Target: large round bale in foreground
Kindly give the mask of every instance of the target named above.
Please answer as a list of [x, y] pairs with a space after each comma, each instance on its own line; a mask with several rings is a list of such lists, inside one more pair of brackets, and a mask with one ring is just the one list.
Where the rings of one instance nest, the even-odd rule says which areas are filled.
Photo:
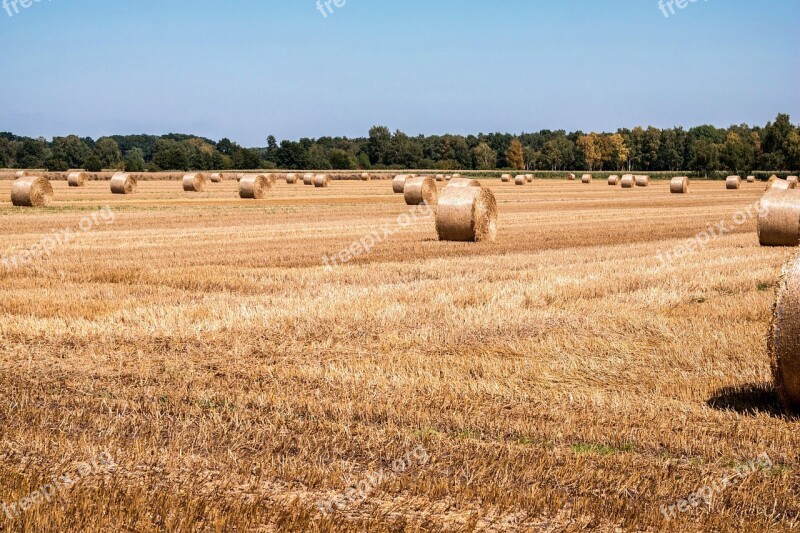
[[749, 177], [748, 175], [746, 179], [747, 183], [755, 183], [756, 179], [755, 176], [750, 175]]
[[43, 177], [35, 176], [24, 176], [15, 180], [12, 184], [11, 193], [11, 201], [14, 206], [27, 207], [38, 207], [47, 206], [50, 202], [53, 196], [53, 190], [49, 180]]
[[758, 222], [758, 234], [760, 246], [787, 246], [792, 247], [800, 245], [800, 190], [788, 190], [774, 189], [767, 192], [761, 200]]
[[502, 174], [501, 177], [501, 182], [508, 183], [512, 181], [512, 177], [511, 174]]
[[67, 177], [68, 187], [83, 187], [86, 185], [87, 177], [86, 172], [70, 172]]
[[272, 185], [267, 176], [263, 174], [246, 174], [248, 175], [243, 175], [239, 182], [239, 192], [240, 198], [247, 199], [263, 199], [267, 192], [271, 189]]
[[569, 181], [573, 181], [576, 180], [576, 175], [574, 174], [568, 174], [567, 176], [567, 180]]
[[772, 175], [768, 180], [766, 190], [769, 191], [774, 189], [779, 190], [787, 190], [791, 188], [789, 182], [785, 180], [779, 179], [776, 175]]
[[118, 172], [113, 175], [110, 182], [110, 189], [112, 194], [122, 194], [126, 195], [135, 193], [138, 185], [137, 180], [127, 173]]
[[773, 307], [771, 323], [767, 343], [768, 351], [770, 355], [774, 387], [782, 405], [788, 409], [797, 410], [800, 406], [800, 256], [795, 256], [784, 266], [777, 291], [776, 301]]
[[393, 178], [392, 183], [393, 193], [398, 194], [403, 194], [406, 180], [414, 176], [408, 175], [398, 175]]
[[186, 192], [204, 192], [207, 185], [207, 179], [204, 173], [191, 173], [183, 176], [183, 190]]
[[361, 181], [371, 181], [371, 175], [368, 173], [362, 173], [360, 176]]
[[610, 175], [608, 179], [608, 185], [611, 186], [616, 186], [619, 184], [620, 178], [618, 175]]
[[290, 173], [286, 175], [286, 183], [289, 184], [296, 184], [298, 180], [298, 178], [297, 174], [291, 173]]
[[584, 174], [581, 180], [583, 184], [591, 184], [593, 179], [593, 176], [590, 174]]
[[527, 180], [525, 176], [523, 175], [519, 175], [517, 176], [516, 176], [514, 181], [516, 186], [521, 186], [526, 184]]
[[404, 188], [404, 198], [407, 205], [418, 205], [425, 204], [434, 208], [438, 205], [438, 190], [434, 178], [423, 176], [419, 176], [407, 179]]
[[674, 194], [683, 194], [688, 193], [689, 189], [689, 181], [688, 177], [673, 177], [670, 183], [670, 192]]
[[635, 178], [635, 183], [637, 187], [649, 187], [650, 183], [650, 176], [644, 175], [636, 175]]
[[314, 178], [314, 188], [325, 188], [329, 187], [330, 180], [330, 176], [327, 174], [317, 174]]
[[448, 188], [471, 187], [480, 187], [482, 186], [479, 180], [467, 178], [455, 177], [450, 180], [447, 186]]
[[436, 224], [438, 236], [440, 241], [491, 242], [495, 240], [497, 232], [497, 205], [493, 193], [488, 189], [481, 187], [448, 187], [443, 190], [439, 199], [436, 220]]
[[303, 175], [303, 184], [307, 186], [313, 186], [314, 182], [314, 176], [316, 176], [312, 173], [307, 173]]
[[634, 175], [623, 175], [620, 182], [621, 184], [621, 188], [626, 189], [633, 189], [636, 184]]
[[726, 190], [738, 190], [741, 185], [741, 176], [728, 176], [726, 179]]

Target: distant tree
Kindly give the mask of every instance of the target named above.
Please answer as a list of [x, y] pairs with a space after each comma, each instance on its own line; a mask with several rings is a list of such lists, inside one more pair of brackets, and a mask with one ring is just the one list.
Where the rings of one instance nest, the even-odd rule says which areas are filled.
[[523, 146], [523, 153], [525, 164], [525, 169], [530, 170], [535, 168], [544, 161], [544, 157], [542, 153], [538, 152], [529, 146]]
[[340, 170], [352, 170], [358, 168], [358, 163], [355, 157], [351, 154], [341, 149], [332, 149], [328, 157], [328, 158], [333, 169]]
[[521, 142], [517, 139], [513, 139], [506, 153], [506, 161], [510, 169], [523, 170], [525, 169], [525, 164], [523, 150]]
[[114, 138], [106, 137], [98, 139], [95, 145], [95, 155], [102, 161], [104, 168], [117, 168], [122, 160], [121, 153], [118, 145]]
[[60, 172], [67, 171], [70, 167], [67, 162], [61, 159], [53, 158], [49, 158], [45, 163], [45, 167], [48, 171], [53, 172]]
[[144, 152], [140, 148], [136, 147], [128, 151], [125, 156], [124, 163], [124, 170], [127, 172], [144, 172], [145, 168]]
[[222, 138], [217, 144], [217, 150], [224, 155], [232, 156], [234, 151], [235, 146], [228, 138]]
[[739, 134], [732, 131], [728, 133], [720, 155], [720, 161], [729, 170], [735, 173], [752, 171], [755, 161], [755, 153], [752, 144], [741, 138]]
[[317, 170], [327, 170], [333, 168], [330, 161], [321, 146], [314, 144], [308, 152], [308, 164], [310, 169]]
[[616, 170], [623, 170], [628, 160], [629, 150], [622, 135], [617, 133], [605, 137], [606, 152], [609, 156], [604, 160], [608, 163]]
[[61, 161], [69, 168], [75, 169], [80, 168], [83, 163], [92, 153], [91, 149], [86, 142], [75, 135], [71, 135], [66, 137], [54, 137], [52, 145], [53, 159]]
[[46, 160], [53, 155], [47, 143], [43, 138], [37, 139], [27, 139], [23, 140], [21, 146], [18, 151], [16, 156], [18, 168], [32, 168], [30, 169], [44, 168]]
[[497, 158], [497, 154], [487, 143], [482, 142], [473, 149], [474, 168], [478, 170], [491, 170], [496, 168]]
[[590, 171], [592, 171], [596, 168], [601, 168], [603, 157], [600, 140], [595, 132], [588, 135], [583, 135], [578, 138], [577, 145], [579, 149], [583, 154]]
[[369, 131], [369, 136], [367, 146], [367, 151], [371, 164], [390, 164], [390, 152], [392, 137], [389, 128], [382, 126], [373, 126]]
[[357, 159], [359, 168], [367, 170], [371, 168], [370, 158], [366, 152], [360, 152]]
[[714, 143], [707, 139], [702, 139], [692, 144], [692, 158], [690, 162], [690, 166], [691, 170], [702, 172], [706, 174], [720, 168], [720, 154], [719, 145]]
[[86, 159], [83, 164], [83, 168], [90, 172], [101, 172], [103, 169], [103, 164], [99, 157], [93, 154]]

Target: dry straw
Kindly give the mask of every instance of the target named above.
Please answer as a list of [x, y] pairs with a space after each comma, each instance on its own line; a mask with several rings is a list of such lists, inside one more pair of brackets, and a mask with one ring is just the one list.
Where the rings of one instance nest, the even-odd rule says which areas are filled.
[[112, 194], [131, 194], [135, 193], [138, 185], [137, 180], [127, 173], [118, 172], [113, 175], [110, 182], [110, 187]]
[[85, 172], [79, 172], [70, 172], [67, 177], [68, 187], [83, 187], [86, 185], [87, 177]]
[[618, 185], [620, 181], [620, 177], [617, 175], [610, 175], [608, 179], [608, 185], [612, 186], [616, 186]]
[[29, 207], [36, 207], [47, 206], [53, 198], [53, 190], [49, 180], [43, 177], [35, 176], [25, 176], [16, 179], [12, 184], [11, 193], [11, 201], [14, 206]]
[[591, 174], [584, 174], [581, 180], [583, 184], [588, 184], [592, 183], [593, 178]]
[[738, 190], [741, 185], [741, 180], [740, 176], [729, 176], [726, 180], [726, 189], [731, 190]]
[[650, 176], [642, 175], [636, 175], [635, 178], [635, 183], [637, 187], [649, 187], [650, 183]]
[[480, 187], [482, 186], [479, 180], [466, 178], [457, 177], [459, 178], [453, 178], [446, 187], [456, 187], [454, 188], [463, 187]]
[[325, 188], [329, 187], [330, 180], [330, 176], [327, 174], [317, 174], [314, 178], [314, 188]]
[[437, 174], [435, 178], [437, 182], [444, 182], [446, 179], [445, 175], [441, 174]]
[[793, 189], [797, 188], [798, 184], [798, 176], [788, 176], [786, 181], [790, 184], [790, 188]]
[[183, 176], [183, 190], [186, 192], [204, 192], [207, 185], [207, 179], [204, 173], [191, 173]]
[[621, 188], [626, 189], [633, 189], [636, 184], [635, 177], [632, 175], [623, 175], [621, 179]]
[[767, 192], [761, 200], [758, 222], [758, 231], [759, 241], [762, 246], [798, 246], [800, 242], [800, 190], [788, 190], [774, 189]]
[[670, 183], [670, 192], [674, 194], [683, 194], [688, 193], [689, 189], [689, 181], [688, 177], [673, 177]]
[[795, 256], [784, 266], [778, 287], [776, 299], [773, 309], [767, 344], [768, 351], [770, 355], [774, 388], [782, 405], [791, 410], [797, 410], [800, 405], [800, 256]]
[[361, 181], [371, 181], [371, 175], [368, 173], [362, 173], [360, 177], [361, 179]]
[[490, 190], [482, 187], [447, 187], [443, 191], [439, 199], [436, 223], [439, 240], [446, 241], [491, 242], [495, 240], [497, 232], [497, 206], [495, 198]]
[[392, 185], [393, 189], [393, 193], [398, 194], [403, 194], [406, 180], [414, 176], [408, 175], [397, 175], [393, 180]]
[[248, 175], [243, 175], [239, 182], [239, 192], [240, 198], [247, 199], [263, 199], [266, 194], [271, 188], [272, 184], [267, 176], [263, 174], [246, 174]]
[[501, 177], [501, 182], [508, 183], [512, 181], [512, 175], [510, 174], [502, 174]]
[[756, 179], [755, 176], [750, 175], [752, 176], [747, 176], [747, 180], [746, 178], [747, 183], [755, 183]]
[[526, 174], [525, 176], [528, 183], [532, 183], [534, 180], [534, 176], [531, 174]]
[[435, 209], [438, 204], [438, 190], [434, 178], [423, 176], [419, 176], [407, 179], [404, 188], [404, 198], [407, 205], [419, 205], [424, 203]]
[[313, 186], [314, 182], [314, 176], [316, 176], [312, 173], [307, 173], [303, 175], [303, 184], [307, 186]]
[[573, 181], [576, 180], [576, 175], [574, 174], [568, 174], [567, 176], [567, 180], [569, 181]]
[[289, 184], [296, 184], [298, 180], [298, 178], [297, 174], [291, 173], [286, 175], [286, 183]]
[[210, 176], [210, 181], [213, 183], [219, 183], [223, 181], [223, 175], [220, 173], [212, 173]]
[[517, 176], [516, 176], [514, 181], [515, 185], [520, 186], [526, 185], [527, 181], [524, 175], [519, 175]]
[[779, 179], [776, 175], [772, 175], [768, 180], [766, 190], [769, 191], [773, 189], [780, 190], [787, 190], [791, 188], [789, 182], [785, 180]]

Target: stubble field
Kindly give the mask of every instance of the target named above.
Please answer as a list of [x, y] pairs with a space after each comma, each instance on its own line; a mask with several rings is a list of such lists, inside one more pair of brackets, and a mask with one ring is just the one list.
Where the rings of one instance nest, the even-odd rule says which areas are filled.
[[[77, 190], [55, 181], [56, 201], [47, 209], [17, 209], [8, 200], [11, 181], [0, 181], [0, 253], [9, 257], [107, 206], [114, 216], [19, 269], [0, 271], [0, 503], [7, 507], [102, 451], [113, 457], [115, 466], [83, 477], [58, 496], [14, 514], [0, 511], [0, 529], [18, 531], [640, 531], [775, 531], [797, 527], [799, 422], [776, 407], [765, 340], [779, 270], [793, 250], [759, 248], [755, 219], [734, 219], [763, 195], [763, 183], [728, 192], [722, 182], [693, 183], [690, 195], [669, 195], [669, 182], [656, 182], [648, 189], [622, 190], [597, 182], [538, 181], [526, 188], [487, 180], [499, 200], [500, 230], [496, 244], [438, 243], [433, 220], [421, 218], [403, 228], [397, 218], [410, 210], [388, 182], [334, 182], [327, 190], [279, 183], [264, 201], [239, 201], [234, 180], [211, 185], [209, 193], [185, 194], [179, 182], [140, 182], [138, 195], [112, 198], [104, 181]], [[666, 519], [660, 508], [673, 505], [766, 452], [772, 463], [715, 494], [713, 500]], [[365, 254], [329, 272], [321, 261], [384, 226], [393, 233]], [[666, 265], [657, 258], [720, 220], [735, 230]]]

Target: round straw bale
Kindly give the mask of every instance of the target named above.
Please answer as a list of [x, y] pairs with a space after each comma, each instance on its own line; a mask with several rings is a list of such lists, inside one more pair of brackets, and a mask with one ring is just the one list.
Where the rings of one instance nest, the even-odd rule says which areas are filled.
[[118, 172], [113, 175], [110, 182], [110, 187], [112, 194], [131, 194], [135, 193], [138, 185], [137, 180], [127, 173]]
[[213, 183], [219, 183], [223, 181], [223, 175], [220, 173], [212, 173], [210, 176], [210, 181]]
[[85, 186], [87, 178], [86, 173], [78, 171], [79, 172], [69, 172], [67, 179], [69, 187], [81, 187]]
[[451, 179], [447, 187], [480, 187], [482, 186], [479, 180], [467, 178], [455, 177]]
[[648, 187], [650, 184], [650, 176], [644, 175], [636, 175], [635, 178], [635, 182], [637, 187]]
[[622, 189], [633, 189], [636, 183], [635, 180], [635, 176], [631, 175], [623, 175], [620, 181]]
[[393, 193], [398, 194], [403, 194], [406, 180], [414, 176], [410, 175], [397, 175], [393, 180], [392, 185], [393, 189]]
[[15, 174], [15, 179], [18, 178], [25, 177], [29, 175], [28, 171], [22, 170], [20, 171], [16, 171]]
[[314, 182], [314, 176], [316, 176], [312, 173], [307, 173], [303, 175], [303, 184], [307, 186], [313, 186]]
[[404, 198], [407, 205], [416, 205], [425, 204], [435, 209], [438, 203], [438, 190], [434, 178], [423, 176], [419, 176], [407, 179], [404, 188]]
[[501, 182], [508, 183], [512, 181], [512, 175], [510, 174], [502, 174], [501, 178]]
[[617, 186], [619, 183], [620, 179], [618, 175], [610, 175], [608, 179], [608, 185], [613, 186]]
[[314, 178], [314, 186], [317, 188], [325, 188], [329, 187], [330, 177], [328, 174], [316, 174]]
[[572, 181], [576, 180], [576, 175], [571, 173], [567, 175], [567, 179], [568, 181]]
[[747, 180], [746, 178], [747, 183], [755, 183], [756, 179], [755, 176], [749, 175], [751, 176], [747, 176]]
[[787, 190], [775, 189], [769, 191], [763, 196], [759, 212], [758, 225], [758, 235], [761, 246], [788, 246], [792, 247], [800, 245], [800, 190]]
[[441, 174], [437, 174], [435, 178], [437, 182], [444, 182], [446, 178], [445, 179], [445, 175]]
[[729, 176], [726, 180], [726, 189], [731, 190], [738, 190], [741, 185], [741, 178], [738, 176]]
[[450, 181], [453, 177], [452, 175], [445, 175], [445, 179], [446, 181]]
[[371, 175], [368, 173], [362, 173], [360, 177], [361, 179], [361, 181], [371, 181]]
[[520, 186], [526, 185], [527, 181], [524, 175], [519, 175], [517, 176], [516, 176], [514, 181], [515, 185]]
[[794, 189], [798, 187], [798, 176], [788, 176], [786, 180], [789, 184], [790, 185], [789, 189]]
[[286, 175], [286, 183], [289, 184], [296, 184], [298, 180], [298, 178], [297, 174], [291, 173], [290, 173]]
[[528, 183], [532, 183], [534, 180], [534, 176], [531, 174], [526, 174], [525, 176]]
[[772, 310], [772, 315], [767, 343], [768, 353], [770, 354], [774, 388], [781, 403], [785, 408], [796, 411], [800, 405], [800, 256], [794, 256], [783, 268], [777, 291], [776, 300]]
[[191, 173], [183, 176], [183, 190], [186, 192], [204, 192], [207, 185], [207, 179], [204, 173]]
[[240, 198], [247, 199], [263, 199], [267, 192], [271, 189], [272, 185], [268, 177], [264, 174], [247, 174], [242, 176], [239, 182], [239, 192]]
[[16, 179], [12, 184], [11, 193], [11, 201], [14, 206], [31, 207], [36, 207], [47, 206], [50, 202], [53, 196], [53, 190], [49, 180], [43, 177], [35, 176], [25, 176]]
[[773, 189], [782, 190], [786, 190], [790, 189], [790, 184], [785, 180], [780, 179], [776, 175], [772, 175], [768, 180], [766, 190], [769, 191]]
[[462, 175], [459, 173], [455, 173], [450, 177], [453, 179], [458, 179], [462, 178]]
[[443, 190], [439, 200], [436, 220], [437, 232], [440, 241], [492, 242], [495, 240], [497, 232], [497, 206], [494, 195], [489, 189], [481, 187], [448, 187]]
[[591, 184], [593, 179], [593, 176], [590, 174], [585, 174], [582, 176], [582, 180], [581, 180], [583, 184]]
[[681, 194], [688, 193], [689, 189], [689, 181], [688, 177], [673, 177], [670, 183], [670, 192], [674, 194]]

